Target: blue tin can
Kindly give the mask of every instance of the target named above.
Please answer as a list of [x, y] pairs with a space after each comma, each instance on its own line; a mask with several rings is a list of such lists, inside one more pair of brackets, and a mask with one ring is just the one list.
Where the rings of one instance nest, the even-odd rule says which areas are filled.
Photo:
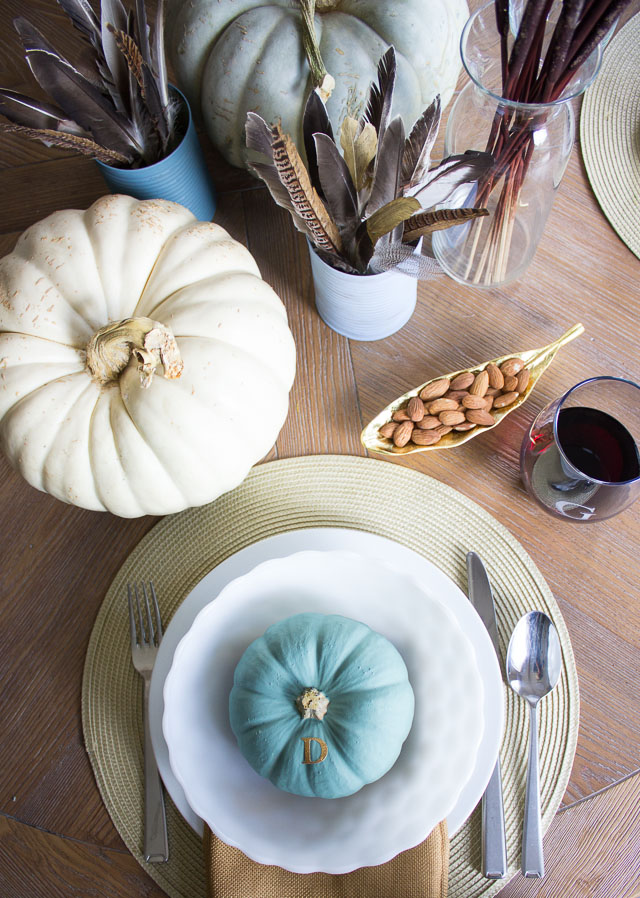
[[216, 210], [216, 192], [204, 159], [188, 101], [181, 92], [172, 86], [171, 93], [178, 96], [188, 116], [186, 133], [177, 147], [165, 158], [149, 166], [138, 168], [117, 168], [95, 160], [105, 180], [112, 193], [123, 193], [139, 199], [161, 199], [173, 201], [186, 207], [201, 221], [211, 221]]

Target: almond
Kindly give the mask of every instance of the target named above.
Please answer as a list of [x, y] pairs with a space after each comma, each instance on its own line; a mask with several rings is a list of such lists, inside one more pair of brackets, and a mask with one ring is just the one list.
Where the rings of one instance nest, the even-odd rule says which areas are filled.
[[440, 413], [439, 418], [442, 425], [453, 426], [465, 422], [465, 412], [458, 410], [446, 410]]
[[407, 407], [407, 412], [411, 421], [416, 422], [421, 420], [425, 414], [425, 409], [423, 401], [419, 397], [415, 396], [410, 398]]
[[504, 381], [504, 386], [503, 388], [504, 392], [509, 392], [517, 390], [517, 377], [514, 375], [506, 375]]
[[489, 363], [486, 368], [489, 378], [489, 386], [493, 388], [502, 389], [504, 382], [504, 375], [494, 363]]
[[460, 424], [453, 427], [453, 430], [459, 432], [465, 432], [470, 430], [476, 427], [475, 423], [469, 422], [465, 422]]
[[426, 385], [420, 392], [420, 398], [426, 402], [430, 400], [440, 398], [449, 390], [450, 384], [450, 380], [447, 378], [442, 378]]
[[517, 375], [517, 393], [524, 393], [528, 385], [530, 378], [530, 373], [529, 369], [523, 368]]
[[439, 426], [441, 422], [437, 416], [425, 415], [426, 416], [419, 421], [415, 422], [415, 426], [421, 430], [429, 430]]
[[491, 411], [491, 410], [494, 405], [494, 399], [498, 397], [495, 397], [486, 395], [484, 398], [485, 406], [484, 406], [486, 411]]
[[399, 409], [395, 411], [392, 415], [392, 420], [396, 422], [404, 422], [410, 420], [407, 410], [403, 408], [404, 409]]
[[481, 371], [475, 376], [473, 384], [470, 386], [469, 391], [470, 394], [483, 397], [486, 393], [489, 386], [489, 374], [485, 371]]
[[450, 399], [459, 402], [466, 396], [469, 395], [467, 390], [451, 390], [446, 394], [444, 398]]
[[442, 424], [432, 432], [442, 436], [452, 431], [452, 426]]
[[391, 438], [395, 430], [398, 425], [394, 422], [387, 422], [379, 428], [379, 433], [381, 437], [387, 438]]
[[440, 435], [433, 430], [414, 430], [414, 432], [411, 439], [414, 444], [421, 446], [426, 446], [435, 444], [441, 439]]
[[500, 370], [505, 377], [515, 375], [524, 368], [524, 361], [519, 358], [513, 358], [506, 361], [500, 365]]
[[478, 409], [485, 408], [486, 397], [484, 397], [468, 394], [462, 399], [462, 406], [466, 409]]
[[441, 412], [447, 410], [456, 410], [459, 408], [459, 404], [456, 400], [452, 400], [447, 398], [440, 398], [433, 401], [429, 404], [428, 409], [430, 415], [437, 415]]
[[[466, 413], [467, 422], [468, 421], [472, 423], [483, 426], [489, 426], [495, 423], [495, 420], [490, 413], [483, 409], [469, 409]], [[394, 436], [394, 443], [395, 441], [395, 434]]]
[[485, 397], [490, 396], [494, 396], [494, 397], [498, 395], [502, 392], [502, 390], [497, 388], [491, 387], [489, 387], [486, 392]]
[[409, 421], [402, 421], [396, 428], [393, 435], [393, 442], [395, 446], [400, 448], [406, 445], [409, 441], [411, 439], [414, 428], [413, 422]]
[[450, 386], [451, 390], [466, 390], [470, 387], [474, 380], [474, 375], [470, 372], [462, 372], [452, 379]]
[[515, 391], [511, 391], [504, 393], [494, 399], [493, 408], [499, 409], [507, 406], [513, 403], [517, 399], [519, 394]]

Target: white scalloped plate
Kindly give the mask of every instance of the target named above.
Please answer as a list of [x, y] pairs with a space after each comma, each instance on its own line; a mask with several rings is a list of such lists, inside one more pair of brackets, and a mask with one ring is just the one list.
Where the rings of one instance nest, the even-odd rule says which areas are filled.
[[[268, 561], [230, 582], [199, 614], [188, 612], [193, 625], [180, 627], [185, 634], [177, 648], [164, 685], [164, 735], [168, 745], [171, 770], [189, 805], [219, 837], [257, 861], [302, 873], [317, 871], [339, 873], [384, 862], [422, 841], [440, 820], [454, 812], [465, 789], [474, 780], [463, 810], [466, 818], [481, 795], [495, 762], [502, 728], [503, 697], [499, 669], [483, 625], [460, 590], [436, 568], [422, 558], [420, 582], [414, 574], [402, 573], [376, 558], [341, 552], [310, 551]], [[352, 796], [336, 800], [308, 799], [282, 792], [254, 772], [239, 752], [228, 722], [228, 702], [235, 666], [246, 646], [275, 621], [304, 610], [338, 613], [364, 621], [393, 642], [405, 658], [416, 697], [414, 725], [397, 762], [384, 777]], [[484, 723], [487, 708], [491, 709], [488, 730]]]

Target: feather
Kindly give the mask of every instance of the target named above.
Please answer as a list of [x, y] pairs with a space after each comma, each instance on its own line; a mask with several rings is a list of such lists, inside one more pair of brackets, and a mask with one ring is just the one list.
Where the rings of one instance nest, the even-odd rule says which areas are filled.
[[121, 111], [126, 111], [130, 116], [132, 109], [132, 103], [130, 91], [128, 66], [116, 42], [114, 34], [118, 32], [128, 32], [128, 16], [121, 0], [101, 0], [101, 43], [106, 70], [104, 74], [105, 82], [109, 84], [111, 96], [117, 108]]
[[422, 208], [427, 209], [446, 201], [460, 185], [478, 180], [488, 172], [493, 164], [492, 154], [475, 151], [467, 151], [466, 153], [445, 158], [436, 168], [430, 170], [420, 186], [413, 195], [419, 200]]
[[273, 138], [271, 129], [263, 118], [255, 112], [248, 112], [245, 127], [245, 139], [247, 148], [267, 157], [273, 164], [273, 150], [272, 146]]
[[151, 51], [149, 36], [150, 31], [146, 13], [145, 0], [136, 0], [136, 9], [137, 41], [143, 63], [141, 70], [143, 85], [143, 98], [147, 106], [150, 118], [159, 135], [164, 151], [166, 149], [169, 136], [166, 107], [162, 100], [154, 70], [154, 66]]
[[126, 155], [127, 148], [142, 149], [130, 124], [115, 108], [107, 96], [103, 93], [56, 51], [30, 23], [20, 17], [14, 20], [14, 24], [25, 46], [27, 61], [35, 78], [41, 86], [64, 111], [67, 115], [75, 120], [81, 128], [92, 134], [96, 142], [111, 150]]
[[329, 252], [339, 252], [341, 245], [340, 235], [336, 226], [329, 216], [316, 191], [311, 184], [308, 173], [291, 138], [281, 130], [280, 125], [276, 124], [272, 130], [273, 140], [272, 144], [274, 165], [282, 182], [290, 196], [292, 204], [297, 214], [306, 224], [316, 245]]
[[57, 0], [58, 3], [69, 17], [74, 25], [84, 36], [88, 38], [93, 46], [100, 47], [100, 23], [89, 1], [90, 0]]
[[312, 90], [306, 102], [303, 117], [303, 135], [305, 152], [307, 160], [307, 166], [312, 184], [320, 194], [321, 186], [318, 171], [314, 134], [323, 134], [334, 141], [333, 131], [325, 105], [316, 90]]
[[109, 150], [99, 145], [89, 138], [77, 135], [49, 129], [36, 129], [19, 125], [0, 123], [0, 131], [20, 133], [27, 137], [40, 140], [48, 146], [57, 146], [79, 152], [93, 157], [108, 164], [116, 162], [125, 164], [129, 164], [134, 156], [126, 156], [114, 151]]
[[417, 279], [426, 280], [443, 273], [442, 269], [439, 264], [434, 258], [422, 254], [418, 248], [409, 246], [400, 242], [395, 242], [377, 249], [369, 262], [369, 269], [376, 272], [395, 270]]
[[404, 126], [401, 117], [397, 116], [387, 127], [376, 155], [372, 188], [370, 196], [365, 208], [365, 215], [369, 216], [398, 196], [400, 187], [400, 181], [405, 140]]
[[143, 71], [144, 61], [140, 50], [134, 39], [130, 35], [123, 31], [118, 31], [109, 23], [106, 30], [113, 36], [116, 46], [125, 62], [126, 65], [133, 76], [144, 100], [145, 86], [143, 76]]
[[287, 210], [291, 215], [294, 224], [296, 228], [310, 238], [312, 236], [310, 231], [306, 224], [299, 216], [292, 203], [289, 193], [282, 183], [275, 167], [266, 163], [254, 162], [249, 163], [250, 170], [264, 182], [276, 204]]
[[367, 271], [370, 260], [374, 253], [374, 245], [368, 232], [366, 222], [361, 222], [357, 228], [355, 238], [353, 242], [351, 260], [354, 264], [358, 272], [363, 274]]
[[154, 51], [153, 53], [155, 70], [157, 75], [158, 90], [162, 104], [166, 112], [166, 119], [169, 130], [171, 130], [172, 124], [171, 106], [170, 102], [164, 38], [165, 16], [165, 0], [158, 0], [155, 23], [154, 36]]
[[389, 121], [393, 97], [396, 73], [396, 60], [394, 47], [390, 46], [380, 60], [377, 69], [378, 83], [373, 82], [370, 86], [366, 106], [360, 121], [360, 130], [367, 122], [373, 126], [377, 134], [379, 143], [381, 142]]
[[39, 100], [34, 100], [15, 91], [0, 89], [0, 112], [14, 123], [31, 129], [60, 130], [81, 136], [88, 136], [84, 130], [73, 121], [65, 116], [63, 111], [52, 105]]
[[419, 183], [429, 167], [431, 151], [438, 132], [441, 116], [441, 105], [440, 98], [438, 94], [431, 104], [414, 124], [408, 137], [405, 142], [404, 151], [402, 160], [401, 183], [402, 190]]
[[342, 121], [340, 136], [340, 142], [346, 163], [357, 191], [361, 191], [368, 186], [367, 181], [369, 177], [369, 165], [375, 157], [378, 144], [375, 128], [369, 123], [365, 123], [361, 130], [359, 124], [354, 118], [347, 116]]
[[[135, 81], [143, 101], [142, 107], [138, 108], [135, 91], [131, 90], [132, 110], [135, 114], [141, 130], [148, 135], [148, 146], [145, 150], [145, 154], [158, 152], [158, 140], [165, 152], [169, 135], [165, 113], [161, 103], [158, 89], [153, 74], [145, 62], [140, 49], [131, 36], [123, 32], [118, 32], [113, 34], [117, 45], [120, 50]], [[106, 27], [111, 31], [111, 25]]]
[[316, 246], [314, 246], [313, 250], [318, 256], [320, 258], [332, 267], [350, 274], [362, 274], [363, 272], [359, 270], [344, 259], [344, 257], [337, 256], [334, 254], [324, 252]]
[[149, 27], [146, 13], [145, 0], [136, 0], [135, 4], [136, 14], [137, 40], [144, 62], [151, 68], [152, 64], [149, 35]]
[[365, 222], [368, 233], [374, 247], [378, 240], [391, 232], [420, 209], [420, 203], [413, 197], [396, 197], [373, 213]]
[[420, 212], [405, 221], [402, 240], [406, 243], [412, 242], [437, 230], [446, 229], [478, 217], [487, 216], [489, 213], [487, 209], [481, 208], [456, 208], [454, 209], [443, 209], [426, 212]]
[[354, 234], [359, 222], [357, 194], [348, 167], [332, 139], [324, 133], [315, 133], [314, 137], [320, 182], [328, 209], [341, 234]]

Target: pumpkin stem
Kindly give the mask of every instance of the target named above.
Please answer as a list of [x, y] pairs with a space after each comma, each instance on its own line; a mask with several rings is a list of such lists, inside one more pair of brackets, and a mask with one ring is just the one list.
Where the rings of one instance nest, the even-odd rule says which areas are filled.
[[303, 719], [312, 719], [322, 720], [327, 712], [329, 700], [324, 694], [314, 687], [306, 687], [302, 694], [296, 700], [296, 706]]
[[169, 329], [165, 325], [145, 317], [139, 317], [113, 322], [97, 331], [86, 348], [86, 365], [93, 378], [101, 384], [117, 380], [122, 371], [130, 364], [135, 365], [140, 373], [140, 381], [143, 388], [148, 388], [158, 367], [162, 366], [164, 378], [179, 378], [183, 369], [183, 364], [175, 338]]
[[303, 45], [312, 76], [315, 89], [325, 103], [329, 99], [336, 82], [326, 69], [320, 53], [314, 22], [314, 17], [316, 5], [321, 9], [332, 9], [335, 5], [334, 0], [298, 0], [301, 10], [303, 27], [302, 29]]

